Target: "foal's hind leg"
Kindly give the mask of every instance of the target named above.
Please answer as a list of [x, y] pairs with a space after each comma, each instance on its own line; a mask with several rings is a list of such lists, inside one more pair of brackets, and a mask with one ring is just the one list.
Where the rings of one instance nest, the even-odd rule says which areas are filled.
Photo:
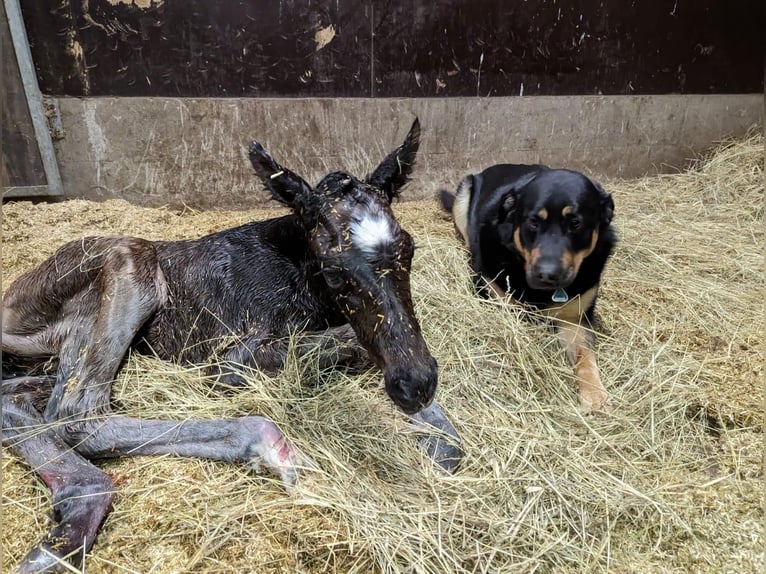
[[[111, 382], [136, 332], [164, 298], [164, 284], [151, 244], [139, 240], [110, 238], [69, 244], [37, 269], [21, 277], [9, 290], [3, 303], [3, 350], [19, 356], [41, 357], [58, 355], [60, 366], [43, 416], [35, 406], [41, 397], [23, 388], [36, 385], [34, 378], [12, 379], [2, 383], [2, 442], [23, 458], [51, 489], [57, 525], [30, 552], [19, 567], [21, 572], [60, 571], [67, 556], [75, 562], [92, 546], [98, 528], [110, 509], [113, 486], [111, 479], [71, 449], [71, 433], [85, 420], [93, 420], [109, 412]], [[37, 380], [38, 387], [50, 386], [49, 378]]]
[[309, 463], [288, 442], [276, 425], [266, 417], [252, 416], [229, 419], [195, 420], [151, 420], [120, 416], [113, 416], [94, 421], [85, 421], [69, 428], [68, 437], [78, 452], [90, 458], [105, 458], [167, 454], [186, 457], [204, 458], [233, 463], [246, 463], [256, 470], [264, 468], [278, 476], [286, 490], [290, 491], [296, 482], [299, 465]]
[[110, 510], [114, 488], [111, 478], [69, 447], [61, 438], [54, 426], [44, 424], [41, 414], [35, 408], [39, 386], [49, 386], [48, 382], [40, 380], [37, 385], [32, 378], [12, 379], [2, 383], [2, 443], [13, 450], [25, 460], [51, 490], [54, 519], [59, 523], [38, 542], [17, 567], [18, 574], [46, 572], [68, 572], [73, 571], [66, 561], [79, 565], [83, 555], [92, 545], [101, 522]]
[[[164, 281], [150, 243], [125, 238], [97, 240], [86, 245], [70, 244], [39, 269], [22, 277], [9, 291], [4, 302], [3, 349], [20, 356], [59, 356], [59, 368], [43, 417], [35, 407], [40, 398], [24, 390], [36, 381], [30, 377], [3, 381], [3, 443], [22, 456], [51, 488], [58, 525], [30, 552], [19, 567], [21, 572], [64, 571], [64, 560], [71, 556], [74, 562], [92, 546], [97, 529], [109, 511], [113, 484], [107, 475], [82, 458], [165, 453], [264, 464], [278, 473], [288, 487], [295, 481], [296, 455], [273, 423], [259, 416], [225, 421], [155, 421], [109, 416], [111, 383], [137, 331], [165, 298]], [[48, 301], [58, 301], [57, 307], [44, 307]], [[38, 385], [51, 385], [49, 379], [39, 379]], [[42, 320], [38, 317], [43, 307], [47, 315]], [[40, 285], [49, 286], [41, 293]]]
[[166, 284], [152, 245], [142, 240], [123, 238], [109, 248], [99, 273], [89, 291], [88, 299], [97, 298], [92, 304], [83, 306], [94, 310], [90, 316], [81, 316], [78, 308], [71, 312], [80, 323], [63, 339], [59, 352], [59, 369], [56, 384], [44, 414], [46, 421], [76, 420], [110, 412], [111, 383], [139, 329], [166, 299]]

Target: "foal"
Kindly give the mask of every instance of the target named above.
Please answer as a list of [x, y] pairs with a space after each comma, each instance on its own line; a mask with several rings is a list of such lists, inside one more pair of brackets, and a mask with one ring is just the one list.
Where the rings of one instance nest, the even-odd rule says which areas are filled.
[[[174, 242], [153, 242], [125, 236], [91, 237], [64, 245], [49, 259], [14, 282], [3, 299], [2, 441], [24, 459], [51, 489], [56, 525], [28, 554], [18, 567], [18, 572], [63, 572], [91, 548], [100, 525], [110, 511], [115, 486], [109, 476], [91, 463], [90, 459], [138, 455], [171, 454], [261, 465], [279, 475], [287, 489], [295, 483], [299, 456], [272, 421], [260, 416], [218, 420], [147, 420], [111, 414], [110, 387], [128, 350], [151, 350], [161, 358], [199, 364], [216, 352], [228, 363], [272, 371], [284, 365], [290, 332], [305, 331], [320, 348], [320, 364], [353, 363], [369, 356], [383, 372], [386, 393], [404, 412], [457, 438], [455, 430], [433, 400], [437, 385], [437, 366], [427, 347], [413, 309], [409, 282], [414, 240], [396, 221], [389, 205], [410, 175], [420, 140], [417, 118], [403, 144], [387, 156], [364, 182], [344, 172], [330, 173], [314, 188], [290, 170], [279, 165], [257, 141], [250, 144], [249, 155], [254, 170], [274, 198], [293, 209], [290, 215], [222, 231], [199, 239]], [[454, 469], [461, 451], [433, 435], [424, 437], [426, 451], [447, 471]], [[225, 383], [237, 384], [243, 381], [233, 369], [220, 374]]]

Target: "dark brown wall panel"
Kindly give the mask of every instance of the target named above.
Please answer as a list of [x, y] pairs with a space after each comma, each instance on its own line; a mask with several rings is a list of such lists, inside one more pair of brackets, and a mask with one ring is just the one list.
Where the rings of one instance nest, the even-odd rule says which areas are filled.
[[375, 13], [375, 96], [466, 96], [664, 93], [721, 93], [756, 92], [762, 90], [764, 45], [764, 1], [742, 1], [570, 0], [566, 1], [432, 0], [415, 8], [404, 2], [389, 2], [386, 9]]
[[43, 0], [25, 0], [23, 10], [42, 91], [54, 95], [179, 96], [397, 97], [700, 93], [749, 93], [763, 91], [764, 37], [764, 0], [569, 0], [418, 0], [320, 0], [316, 1], [278, 0], [87, 0], [64, 0], [54, 3]]
[[366, 96], [370, 92], [369, 8], [362, 3], [321, 0], [317, 2], [170, 0], [159, 2], [140, 1], [135, 3], [114, 0], [64, 1], [52, 10], [47, 0], [35, 0], [24, 3], [23, 11], [43, 92], [55, 95], [188, 96], [263, 96], [286, 95], [323, 96]]

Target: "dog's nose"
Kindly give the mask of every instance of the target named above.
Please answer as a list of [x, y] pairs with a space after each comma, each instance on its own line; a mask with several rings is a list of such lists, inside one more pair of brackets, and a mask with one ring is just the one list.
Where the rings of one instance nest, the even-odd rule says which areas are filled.
[[543, 260], [538, 262], [535, 268], [535, 277], [540, 283], [556, 284], [563, 278], [563, 268], [560, 262], [555, 260]]

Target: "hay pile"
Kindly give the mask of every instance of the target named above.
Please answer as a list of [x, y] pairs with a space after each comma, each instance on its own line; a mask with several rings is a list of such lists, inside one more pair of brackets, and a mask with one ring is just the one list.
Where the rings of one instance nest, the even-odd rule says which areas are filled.
[[[601, 325], [598, 351], [603, 377], [616, 408], [612, 417], [581, 417], [571, 371], [547, 326], [525, 320], [523, 312], [473, 297], [463, 254], [447, 222], [431, 202], [399, 204], [396, 210], [418, 244], [413, 275], [414, 297], [427, 340], [442, 369], [438, 398], [460, 430], [467, 456], [457, 475], [436, 476], [416, 447], [411, 427], [383, 395], [379, 374], [317, 373], [310, 360], [294, 361], [276, 378], [254, 376], [249, 388], [232, 396], [213, 396], [199, 371], [134, 356], [113, 389], [117, 408], [133, 415], [158, 418], [211, 417], [266, 413], [318, 464], [289, 498], [273, 480], [221, 463], [170, 458], [142, 458], [101, 463], [120, 485], [115, 507], [86, 563], [87, 573], [274, 572], [756, 572], [763, 566], [762, 486], [763, 139], [757, 134], [742, 141], [728, 142], [687, 172], [607, 185], [614, 194], [621, 242], [605, 277], [599, 307]], [[3, 287], [66, 240], [88, 233], [125, 232], [151, 238], [186, 238], [261, 216], [265, 213], [182, 213], [138, 208], [119, 201], [102, 204], [73, 201], [54, 205], [11, 204], [4, 207]], [[6, 572], [50, 526], [47, 490], [12, 454], [2, 460], [2, 542]]]

